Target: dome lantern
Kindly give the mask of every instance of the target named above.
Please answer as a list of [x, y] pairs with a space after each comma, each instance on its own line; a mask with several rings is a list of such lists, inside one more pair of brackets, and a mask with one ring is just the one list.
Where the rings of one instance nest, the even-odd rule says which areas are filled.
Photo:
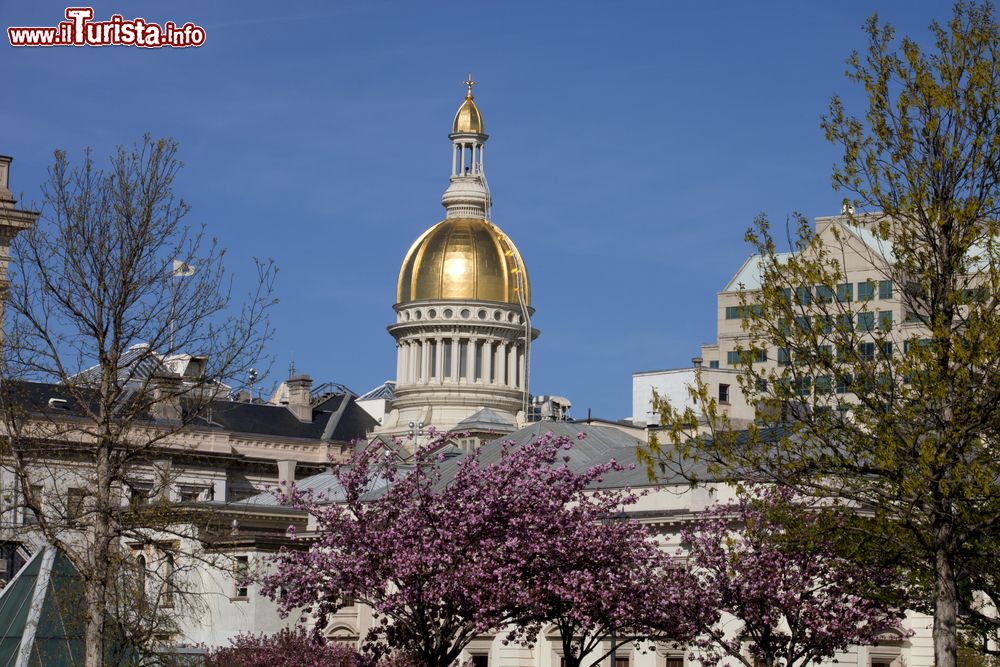
[[456, 113], [453, 123], [452, 134], [466, 134], [485, 135], [484, 122], [480, 111], [474, 100], [472, 88], [477, 82], [473, 81], [470, 73], [466, 81], [464, 82], [467, 86], [467, 95], [465, 100]]

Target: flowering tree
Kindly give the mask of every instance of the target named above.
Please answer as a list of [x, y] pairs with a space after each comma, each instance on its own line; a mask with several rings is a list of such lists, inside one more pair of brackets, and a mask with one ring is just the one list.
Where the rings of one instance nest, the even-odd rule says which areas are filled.
[[[518, 629], [524, 644], [533, 641], [541, 624], [552, 623], [560, 635], [564, 667], [601, 664], [612, 651], [630, 643], [641, 645], [647, 641], [651, 649], [655, 638], [685, 641], [695, 636], [698, 628], [714, 619], [714, 612], [697, 594], [697, 583], [686, 569], [673, 565], [671, 558], [655, 544], [645, 527], [624, 515], [602, 519], [595, 518], [593, 506], [577, 506], [572, 510], [585, 515], [573, 520], [573, 527], [549, 538], [563, 543], [559, 549], [539, 554], [534, 563], [539, 566], [551, 552], [560, 553], [560, 562], [537, 568], [532, 586], [536, 617], [540, 625], [527, 624]], [[618, 501], [633, 502], [634, 495], [626, 492]]]
[[[585, 490], [608, 471], [621, 468], [613, 460], [579, 474], [570, 470], [563, 460], [573, 441], [549, 435], [519, 446], [502, 444], [498, 461], [482, 464], [478, 452], [450, 462], [430, 454], [442, 441], [419, 450], [415, 469], [405, 476], [388, 463], [380, 446], [371, 446], [335, 470], [344, 497], [337, 502], [292, 492], [290, 502], [309, 511], [316, 521], [318, 537], [308, 550], [284, 550], [275, 557], [275, 571], [263, 581], [263, 593], [277, 599], [284, 613], [302, 609], [316, 616], [319, 627], [350, 598], [370, 605], [377, 622], [364, 640], [366, 652], [375, 657], [389, 651], [404, 652], [426, 665], [448, 666], [477, 634], [497, 631], [512, 624], [539, 626], [536, 583], [563, 575], [562, 563], [580, 563], [581, 544], [595, 554], [602, 544], [568, 539], [631, 500], [631, 493]], [[566, 587], [591, 587], [596, 578], [565, 578]], [[582, 589], [577, 600], [594, 591]], [[609, 536], [625, 533], [609, 530]]]
[[[836, 652], [855, 644], [872, 644], [887, 630], [898, 629], [900, 612], [887, 602], [865, 595], [865, 591], [892, 584], [892, 573], [884, 568], [862, 565], [837, 555], [828, 530], [819, 527], [831, 515], [794, 506], [789, 491], [770, 490], [741, 496], [739, 503], [711, 508], [699, 522], [682, 532], [690, 551], [689, 567], [699, 582], [703, 598], [724, 614], [720, 621], [706, 626], [693, 644], [703, 664], [718, 664], [728, 657], [737, 659], [748, 667], [799, 667], [833, 657]], [[787, 523], [777, 518], [782, 515], [795, 518], [797, 539], [784, 530]], [[727, 628], [727, 615], [741, 625], [736, 633]]]
[[346, 645], [328, 642], [315, 635], [308, 634], [301, 630], [293, 631], [286, 628], [273, 635], [257, 635], [241, 634], [230, 640], [230, 646], [214, 650], [208, 655], [206, 667], [272, 667], [276, 665], [287, 667], [359, 667], [358, 653]]

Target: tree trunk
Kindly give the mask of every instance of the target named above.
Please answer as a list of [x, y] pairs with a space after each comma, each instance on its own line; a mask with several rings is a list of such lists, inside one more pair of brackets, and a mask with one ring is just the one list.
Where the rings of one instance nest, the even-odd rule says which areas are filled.
[[935, 556], [935, 572], [934, 597], [935, 601], [933, 631], [934, 654], [936, 667], [956, 667], [957, 657], [957, 594], [954, 571], [949, 555], [945, 549], [939, 547]]
[[104, 663], [108, 581], [111, 568], [110, 560], [111, 532], [111, 447], [108, 439], [102, 439], [98, 444], [96, 454], [97, 482], [94, 501], [94, 516], [91, 528], [92, 546], [90, 576], [84, 578], [85, 593], [87, 610], [85, 636], [85, 667], [102, 667]]

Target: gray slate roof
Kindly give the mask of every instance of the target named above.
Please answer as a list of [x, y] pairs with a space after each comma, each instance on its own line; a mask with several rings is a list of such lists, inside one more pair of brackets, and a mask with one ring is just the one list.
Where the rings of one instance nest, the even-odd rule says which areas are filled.
[[489, 408], [483, 408], [460, 422], [454, 427], [453, 432], [460, 434], [467, 431], [473, 432], [502, 433], [509, 433], [515, 429], [515, 423], [508, 418], [502, 416]]
[[[311, 422], [300, 422], [286, 407], [260, 403], [247, 403], [225, 400], [213, 400], [209, 409], [194, 420], [194, 425], [203, 428], [219, 428], [234, 432], [262, 436], [300, 438], [330, 442], [348, 442], [362, 437], [378, 423], [357, 404], [353, 395], [342, 393], [330, 395], [313, 406], [313, 418]], [[8, 387], [8, 399], [18, 403], [31, 412], [49, 416], [82, 417], [85, 413], [84, 407], [76, 403], [75, 397], [88, 395], [86, 390], [71, 392], [61, 384], [26, 382]], [[54, 398], [66, 401], [59, 409], [53, 409], [48, 402]], [[149, 421], [156, 421], [152, 416], [148, 416]]]

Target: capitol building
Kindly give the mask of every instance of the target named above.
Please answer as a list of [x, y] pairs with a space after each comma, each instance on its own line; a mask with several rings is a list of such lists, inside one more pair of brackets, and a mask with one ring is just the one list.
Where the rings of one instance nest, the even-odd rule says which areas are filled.
[[491, 220], [491, 194], [486, 180], [485, 161], [486, 130], [483, 117], [473, 97], [473, 81], [469, 77], [467, 96], [456, 113], [449, 136], [452, 145], [450, 181], [442, 197], [445, 219], [424, 231], [410, 247], [400, 268], [394, 308], [396, 318], [388, 329], [396, 342], [397, 366], [394, 398], [376, 433], [385, 436], [405, 436], [418, 423], [443, 433], [452, 431], [487, 436], [508, 433], [525, 424], [529, 405], [528, 381], [531, 343], [540, 333], [531, 326], [531, 287], [526, 267], [514, 242]]
[[[497, 454], [501, 438], [524, 444], [548, 432], [577, 439], [567, 465], [578, 473], [610, 459], [630, 463], [646, 442], [652, 391], [684, 393], [696, 369], [644, 372], [635, 375], [632, 421], [564, 420], [570, 403], [559, 397], [533, 397], [530, 392], [532, 344], [540, 333], [533, 326], [532, 287], [525, 262], [512, 239], [492, 220], [492, 196], [486, 176], [486, 121], [475, 100], [471, 76], [450, 130], [450, 162], [442, 149], [443, 219], [424, 230], [407, 230], [417, 237], [401, 261], [388, 331], [396, 351], [396, 378], [359, 397], [334, 382], [314, 386], [309, 375], [294, 374], [266, 401], [244, 396], [213, 401], [210, 417], [165, 442], [157, 460], [133, 469], [127, 502], [139, 504], [153, 500], [212, 511], [213, 526], [190, 526], [192, 539], [235, 566], [231, 570], [194, 562], [186, 575], [197, 589], [197, 605], [176, 604], [177, 629], [164, 641], [179, 650], [199, 651], [203, 646], [223, 646], [239, 633], [271, 634], [298, 621], [279, 617], [274, 601], [261, 595], [257, 584], [240, 580], [247, 571], [266, 571], [275, 552], [289, 545], [289, 526], [306, 538], [314, 525], [307, 512], [280, 504], [272, 490], [282, 484], [336, 497], [336, 479], [327, 466], [329, 460], [346, 460], [356, 448], [376, 439], [410, 448], [426, 441], [432, 431], [450, 433], [455, 457], [482, 447], [484, 461]], [[664, 549], [679, 550], [681, 528], [713, 503], [734, 499], [734, 488], [722, 480], [693, 487], [684, 479], [661, 478], [652, 484], [641, 467], [606, 474], [600, 486], [645, 491], [627, 514], [650, 529]], [[749, 408], [738, 392], [735, 371], [727, 361], [737, 346], [735, 284], [745, 284], [754, 266], [752, 260], [719, 296], [719, 341], [702, 350], [711, 385], [734, 418], [749, 417]], [[837, 656], [838, 664], [865, 667], [921, 667], [932, 664], [931, 618], [909, 613], [904, 626], [908, 634], [889, 634], [877, 646], [855, 647]], [[476, 636], [460, 658], [479, 667], [560, 667], [563, 649], [556, 628], [544, 628], [532, 648], [506, 644], [500, 636]], [[5, 581], [27, 561], [36, 567], [45, 548], [33, 531], [33, 516], [14, 506], [2, 508], [6, 519], [0, 526], [0, 577]], [[618, 650], [615, 667], [682, 667], [693, 664], [684, 648], [664, 643], [647, 652], [628, 645]], [[336, 613], [324, 633], [335, 641], [358, 643], [373, 625], [371, 609], [353, 603]], [[67, 459], [64, 474], [31, 489], [42, 498], [57, 500], [86, 490], [86, 471]], [[79, 409], [66, 400], [56, 383], [33, 387], [34, 414], [71, 420]], [[181, 572], [159, 542], [146, 540], [123, 545], [148, 571]], [[10, 227], [26, 219], [7, 189], [9, 157], [0, 159], [0, 223]], [[193, 359], [159, 359], [137, 346], [133, 354], [153, 363], [149, 373], [182, 381]], [[0, 487], [17, 490], [18, 481], [0, 467]], [[6, 590], [21, 590], [15, 577]], [[894, 306], [887, 292], [883, 310]], [[157, 428], [159, 416], [153, 415], [149, 428]]]

